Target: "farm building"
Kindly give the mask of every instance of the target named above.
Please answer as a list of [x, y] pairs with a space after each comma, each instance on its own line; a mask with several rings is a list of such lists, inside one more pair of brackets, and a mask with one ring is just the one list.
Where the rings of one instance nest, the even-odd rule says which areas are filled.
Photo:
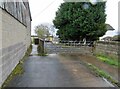
[[32, 22], [31, 15], [29, 6], [29, 2], [26, 0], [2, 0], [4, 1], [0, 2], [0, 86], [2, 85], [9, 75], [19, 62], [20, 60], [24, 55], [27, 49], [30, 45], [31, 41], [31, 20]]

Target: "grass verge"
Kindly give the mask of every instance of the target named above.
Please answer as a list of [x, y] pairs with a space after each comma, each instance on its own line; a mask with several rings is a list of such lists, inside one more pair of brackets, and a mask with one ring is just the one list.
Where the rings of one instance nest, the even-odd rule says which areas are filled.
[[97, 54], [96, 56], [98, 60], [99, 60], [106, 63], [115, 67], [120, 67], [120, 64], [117, 59], [112, 58], [107, 56], [103, 54]]
[[89, 63], [87, 65], [89, 69], [91, 69], [94, 74], [95, 72], [95, 75], [105, 78], [112, 83], [112, 84], [117, 86], [120, 87], [120, 83], [112, 78], [111, 76], [104, 71]]
[[23, 62], [27, 59], [30, 54], [32, 50], [32, 45], [30, 45], [30, 46], [27, 50], [23, 58], [22, 58], [14, 69], [5, 81], [0, 89], [5, 89], [3, 88], [7, 87], [8, 84], [15, 76], [20, 75], [24, 73], [23, 64]]
[[48, 56], [48, 54], [37, 54], [37, 56]]

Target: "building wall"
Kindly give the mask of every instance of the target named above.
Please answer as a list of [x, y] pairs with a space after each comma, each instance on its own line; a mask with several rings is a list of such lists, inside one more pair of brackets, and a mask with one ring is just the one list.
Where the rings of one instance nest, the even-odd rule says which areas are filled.
[[[3, 8], [0, 8], [0, 86], [2, 85], [9, 75], [19, 62], [22, 58], [24, 55], [31, 42], [31, 38], [30, 40], [31, 34], [30, 36], [31, 30], [30, 30], [31, 28], [31, 19], [29, 10], [28, 9], [30, 8], [27, 8], [25, 12], [26, 14], [26, 24], [23, 23], [25, 22], [22, 22], [13, 15], [7, 11]], [[20, 1], [19, 5], [21, 3]], [[10, 7], [10, 2], [9, 5]], [[22, 13], [22, 10], [21, 11]]]
[[119, 54], [119, 49], [120, 43], [118, 42], [107, 42], [101, 41], [97, 43], [96, 46], [95, 53], [97, 54], [101, 54], [101, 53], [109, 56], [114, 58], [118, 58]]
[[2, 47], [2, 13], [1, 15], [2, 11], [0, 8], [0, 86], [2, 83], [2, 57], [1, 59], [2, 55], [2, 49], [1, 51]]

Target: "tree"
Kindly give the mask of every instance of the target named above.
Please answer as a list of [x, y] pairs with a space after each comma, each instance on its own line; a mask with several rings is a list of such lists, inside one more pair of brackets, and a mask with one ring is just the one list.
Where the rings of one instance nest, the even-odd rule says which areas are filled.
[[41, 24], [35, 27], [35, 33], [37, 34], [39, 38], [44, 39], [50, 35], [48, 26]]
[[42, 41], [46, 39], [45, 38], [49, 36], [50, 35], [48, 26], [43, 24], [41, 24], [35, 27], [35, 32], [38, 36], [39, 38], [44, 39], [42, 40], [39, 40], [39, 43], [37, 49], [39, 55], [44, 55], [45, 51], [44, 50], [44, 41]]
[[48, 23], [44, 23], [45, 26], [47, 26], [49, 31], [50, 35], [53, 35], [51, 36], [55, 35], [55, 30], [56, 30], [53, 24]]
[[106, 19], [105, 8], [105, 2], [97, 2], [94, 6], [92, 3], [88, 2], [65, 2], [63, 3], [62, 3], [60, 7], [56, 13], [56, 16], [54, 20], [53, 21], [54, 24], [57, 29], [60, 29], [57, 31], [57, 35], [58, 35], [60, 39], [65, 40], [83, 40], [85, 38], [88, 40], [86, 41], [91, 41], [92, 39], [92, 41], [96, 40], [100, 37], [104, 35], [107, 30], [106, 27], [105, 23]]
[[55, 34], [55, 32], [56, 28], [54, 27], [55, 26], [49, 23], [44, 23], [42, 24], [41, 24], [35, 27], [35, 32], [39, 37], [40, 38], [44, 38], [50, 36], [54, 36]]

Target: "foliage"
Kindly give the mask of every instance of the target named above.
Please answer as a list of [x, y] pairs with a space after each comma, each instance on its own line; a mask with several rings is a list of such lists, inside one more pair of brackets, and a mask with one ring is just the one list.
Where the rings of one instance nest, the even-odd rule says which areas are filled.
[[48, 37], [50, 35], [48, 26], [42, 24], [35, 27], [35, 32], [38, 36], [39, 38], [44, 39], [46, 38], [44, 37]]
[[120, 64], [117, 59], [112, 58], [102, 54], [97, 55], [95, 56], [99, 59], [97, 60], [100, 60], [108, 64], [116, 67], [120, 67]]
[[106, 31], [105, 19], [106, 21], [105, 6], [105, 2], [98, 2], [94, 5], [89, 2], [71, 2], [73, 3], [67, 2], [63, 2], [65, 3], [62, 3], [60, 7], [56, 13], [56, 16], [54, 20], [53, 21], [54, 24], [57, 29], [60, 29], [57, 32], [57, 34], [61, 40], [83, 40], [81, 39], [85, 38], [90, 41], [91, 40], [97, 40], [99, 37], [104, 35], [107, 30]]
[[44, 54], [44, 47], [43, 49], [44, 45], [43, 47], [40, 43], [37, 48], [38, 54]]
[[118, 85], [116, 86], [120, 87], [120, 83], [112, 78], [109, 74], [102, 70], [93, 65], [89, 63], [87, 65], [92, 71], [93, 72], [97, 74], [95, 75], [105, 78], [115, 85]]
[[47, 54], [45, 48], [43, 48], [44, 46], [43, 47], [40, 43], [37, 48], [38, 56], [47, 56]]

